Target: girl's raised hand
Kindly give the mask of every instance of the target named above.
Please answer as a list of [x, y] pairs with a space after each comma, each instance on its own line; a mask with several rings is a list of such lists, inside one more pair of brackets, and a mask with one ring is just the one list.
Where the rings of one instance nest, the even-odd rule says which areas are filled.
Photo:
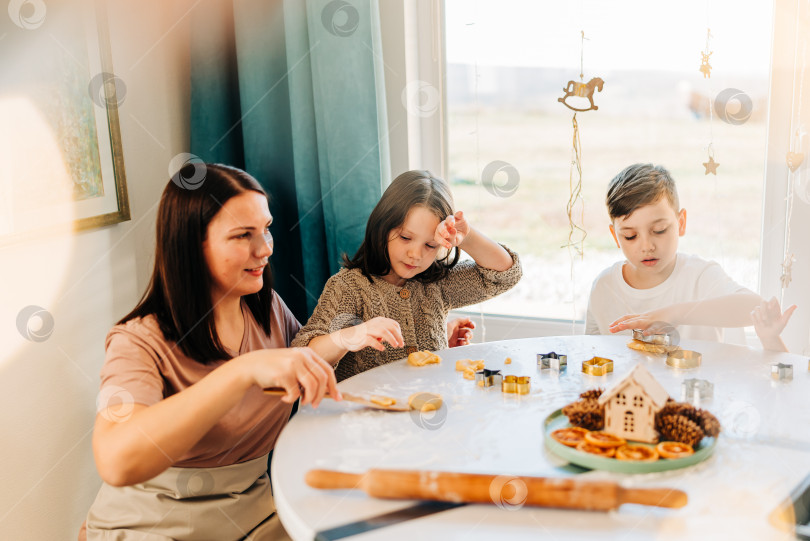
[[450, 249], [455, 246], [460, 246], [470, 231], [470, 226], [463, 214], [463, 211], [458, 211], [453, 215], [447, 216], [437, 227], [435, 234], [435, 238], [438, 243], [447, 249]]

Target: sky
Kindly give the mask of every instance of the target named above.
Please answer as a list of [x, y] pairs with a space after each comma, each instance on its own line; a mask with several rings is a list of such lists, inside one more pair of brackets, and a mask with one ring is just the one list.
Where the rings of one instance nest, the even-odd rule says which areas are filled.
[[580, 69], [580, 30], [585, 32], [584, 66], [586, 80], [590, 74], [616, 69], [691, 71], [700, 66], [700, 53], [705, 49], [707, 28], [711, 29], [710, 62], [713, 68], [731, 72], [767, 76], [769, 70], [773, 3], [768, 0], [743, 3], [729, 0], [663, 2], [656, 0], [575, 0], [569, 1], [531, 0], [446, 0], [446, 27], [447, 59], [448, 63], [512, 66], [536, 66]]

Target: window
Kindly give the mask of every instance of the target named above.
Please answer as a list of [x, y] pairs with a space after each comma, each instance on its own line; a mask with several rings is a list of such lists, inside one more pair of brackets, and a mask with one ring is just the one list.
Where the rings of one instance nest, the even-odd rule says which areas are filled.
[[635, 408], [639, 408], [643, 407], [644, 401], [642, 396], [635, 395], [633, 399], [633, 405]]
[[[718, 261], [734, 280], [758, 292], [763, 185], [767, 141], [772, 11], [771, 2], [759, 2], [742, 9], [731, 0], [672, 3], [668, 6], [634, 1], [554, 3], [525, 0], [445, 0], [447, 179], [451, 182], [458, 209], [464, 209], [481, 231], [515, 249], [523, 258], [524, 278], [515, 289], [482, 305], [483, 312], [561, 319], [583, 319], [591, 283], [599, 272], [623, 257], [610, 236], [604, 198], [608, 181], [625, 166], [635, 162], [651, 162], [667, 166], [678, 184], [681, 204], [688, 212], [687, 235], [681, 239], [680, 250]], [[584, 80], [598, 76], [605, 80], [603, 91], [594, 94], [599, 110], [577, 113], [582, 152], [585, 243], [582, 261], [560, 247], [568, 240], [568, 219], [564, 209], [568, 201], [573, 112], [557, 101], [568, 80], [578, 80], [580, 65], [580, 29], [585, 31]], [[752, 101], [751, 117], [739, 124], [724, 123], [713, 110], [709, 119], [709, 100], [728, 87], [742, 90]], [[520, 176], [516, 192], [507, 198], [493, 195], [480, 186], [481, 171], [495, 161], [510, 163]], [[712, 75], [708, 80], [698, 71], [709, 25]], [[719, 168], [717, 176], [704, 174], [710, 139]], [[732, 100], [725, 114], [737, 114], [742, 102]], [[506, 181], [506, 172], [496, 175], [495, 184]]]
[[624, 393], [618, 393], [616, 399], [616, 403], [619, 405], [626, 405], [627, 401], [626, 402], [626, 397]]

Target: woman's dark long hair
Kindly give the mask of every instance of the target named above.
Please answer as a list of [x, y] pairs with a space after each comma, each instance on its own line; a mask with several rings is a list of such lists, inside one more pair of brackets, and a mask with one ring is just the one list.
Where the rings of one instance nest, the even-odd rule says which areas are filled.
[[[197, 361], [205, 364], [232, 357], [222, 345], [215, 328], [212, 297], [213, 281], [203, 250], [209, 224], [225, 203], [233, 197], [249, 191], [267, 195], [258, 182], [244, 171], [220, 164], [205, 164], [198, 163], [186, 166], [169, 181], [161, 197], [156, 226], [156, 246], [154, 270], [146, 291], [136, 307], [117, 323], [122, 324], [132, 319], [154, 314], [166, 339], [177, 343], [184, 354]], [[269, 336], [270, 332], [273, 293], [271, 269], [268, 264], [264, 269], [262, 290], [243, 297], [253, 316]]]
[[[429, 171], [413, 170], [401, 174], [390, 184], [373, 210], [368, 220], [364, 240], [354, 257], [350, 259], [344, 254], [344, 266], [349, 269], [358, 268], [371, 281], [371, 275], [386, 276], [392, 269], [388, 251], [388, 243], [391, 232], [402, 227], [408, 213], [412, 208], [420, 206], [430, 211], [441, 221], [453, 213], [453, 202], [452, 195], [445, 181], [433, 176]], [[459, 248], [454, 248], [443, 258], [435, 260], [429, 268], [413, 278], [427, 284], [445, 278], [448, 272], [459, 260]]]

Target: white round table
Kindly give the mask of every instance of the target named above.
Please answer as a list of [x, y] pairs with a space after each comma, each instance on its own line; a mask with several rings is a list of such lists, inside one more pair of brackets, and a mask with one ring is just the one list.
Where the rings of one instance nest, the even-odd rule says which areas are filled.
[[[272, 465], [274, 497], [282, 523], [294, 540], [313, 540], [318, 532], [412, 506], [418, 502], [374, 499], [359, 490], [317, 490], [305, 485], [304, 475], [313, 468], [361, 473], [371, 468], [407, 469], [534, 476], [578, 476], [585, 479], [611, 479], [628, 486], [675, 487], [688, 493], [689, 505], [678, 510], [629, 505], [608, 513], [524, 507], [517, 509], [492, 505], [467, 505], [356, 535], [350, 539], [537, 539], [538, 535], [551, 539], [783, 539], [794, 538], [769, 524], [768, 515], [810, 471], [810, 375], [807, 358], [711, 342], [685, 341], [680, 345], [704, 354], [701, 367], [682, 371], [666, 366], [664, 356], [640, 353], [626, 348], [627, 336], [566, 336], [491, 342], [441, 351], [442, 364], [414, 368], [403, 360], [365, 372], [340, 383], [340, 390], [406, 399], [412, 393], [426, 391], [442, 394], [446, 407], [436, 414], [376, 411], [354, 404], [324, 400], [318, 410], [304, 406], [284, 429], [276, 445]], [[714, 399], [700, 404], [718, 417], [724, 427], [712, 457], [695, 466], [663, 473], [627, 475], [597, 471], [575, 474], [543, 444], [543, 421], [549, 414], [576, 399], [580, 392], [594, 387], [610, 387], [639, 363], [644, 364], [673, 398], [680, 400], [684, 378], [702, 378], [714, 384]], [[531, 376], [531, 393], [523, 396], [503, 394], [499, 388], [482, 389], [454, 369], [456, 359], [485, 359], [486, 366], [510, 374]], [[536, 355], [553, 351], [568, 355], [568, 370], [558, 373], [538, 368]], [[582, 374], [581, 364], [596, 355], [614, 360], [614, 373], [598, 377]], [[792, 363], [794, 374], [792, 382], [772, 380], [772, 362]]]

